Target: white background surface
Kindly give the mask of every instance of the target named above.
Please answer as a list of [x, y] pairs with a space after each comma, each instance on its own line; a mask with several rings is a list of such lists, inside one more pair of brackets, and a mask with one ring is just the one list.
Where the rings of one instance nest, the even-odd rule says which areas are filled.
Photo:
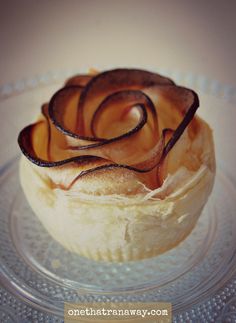
[[232, 0], [220, 1], [206, 1], [180, 0], [172, 1], [134, 0], [108, 1], [98, 0], [56, 1], [17, 0], [13, 1], [1, 1], [0, 18], [0, 85], [51, 71], [70, 69], [84, 70], [91, 66], [97, 68], [124, 66], [148, 67], [158, 66], [196, 74], [205, 75], [224, 83], [234, 85], [236, 81], [236, 36], [236, 1]]

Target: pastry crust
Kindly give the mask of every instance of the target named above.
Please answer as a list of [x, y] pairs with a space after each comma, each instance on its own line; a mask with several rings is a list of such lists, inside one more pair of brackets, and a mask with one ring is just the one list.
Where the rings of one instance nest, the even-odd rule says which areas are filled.
[[[20, 181], [27, 199], [33, 210], [52, 237], [69, 250], [83, 256], [97, 260], [116, 261], [125, 261], [142, 259], [158, 255], [176, 246], [192, 231], [211, 192], [213, 186], [215, 173], [215, 159], [212, 132], [208, 125], [200, 117], [193, 117], [196, 125], [194, 129], [187, 128], [158, 169], [160, 170], [159, 185], [152, 179], [156, 177], [156, 168], [146, 173], [136, 172], [124, 167], [117, 167], [103, 168], [109, 162], [101, 158], [93, 159], [85, 163], [72, 162], [54, 167], [42, 167], [31, 162], [28, 156], [22, 156], [20, 164]], [[170, 115], [165, 102], [158, 101], [162, 128], [169, 126]], [[47, 131], [46, 124], [43, 124], [34, 136], [35, 144], [42, 148]], [[152, 93], [152, 89], [145, 89], [146, 93], [155, 103], [155, 98]], [[97, 172], [91, 172], [84, 176], [78, 177], [89, 169], [97, 168]], [[42, 151], [36, 151], [39, 156], [45, 154], [45, 146]], [[62, 153], [54, 150], [54, 155]]]

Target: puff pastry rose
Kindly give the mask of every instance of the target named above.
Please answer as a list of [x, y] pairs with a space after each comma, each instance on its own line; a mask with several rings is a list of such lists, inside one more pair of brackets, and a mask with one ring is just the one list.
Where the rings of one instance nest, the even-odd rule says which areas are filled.
[[214, 146], [211, 131], [207, 123], [195, 115], [199, 102], [197, 94], [192, 90], [175, 85], [172, 80], [148, 71], [132, 69], [116, 69], [91, 75], [78, 75], [68, 80], [62, 89], [55, 93], [48, 104], [42, 106], [41, 113], [36, 122], [26, 127], [20, 132], [18, 141], [23, 154], [20, 164], [20, 178], [24, 192], [31, 207], [51, 236], [72, 252], [97, 260], [123, 261], [140, 259], [155, 256], [172, 248], [182, 241], [193, 229], [212, 189], [215, 172]]

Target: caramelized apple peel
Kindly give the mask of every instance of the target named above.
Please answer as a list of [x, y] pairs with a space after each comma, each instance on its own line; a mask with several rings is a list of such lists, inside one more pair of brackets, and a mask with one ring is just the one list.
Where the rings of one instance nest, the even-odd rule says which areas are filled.
[[155, 177], [154, 188], [161, 186], [168, 174], [167, 165], [170, 153], [176, 145], [187, 128], [189, 140], [193, 140], [198, 132], [198, 120], [194, 115], [200, 103], [197, 94], [192, 90], [177, 85], [171, 80], [158, 74], [136, 69], [116, 69], [92, 75], [77, 75], [68, 80], [62, 89], [55, 93], [48, 104], [42, 106], [40, 119], [25, 128], [19, 133], [18, 142], [24, 155], [33, 163], [40, 167], [64, 168], [85, 165], [85, 169], [79, 172], [70, 184], [61, 188], [69, 189], [81, 178], [90, 174], [119, 169], [124, 169], [149, 176]]

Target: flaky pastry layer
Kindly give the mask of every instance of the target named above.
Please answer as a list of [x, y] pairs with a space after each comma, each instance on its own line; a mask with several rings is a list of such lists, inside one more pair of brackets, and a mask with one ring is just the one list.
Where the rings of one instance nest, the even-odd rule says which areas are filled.
[[[137, 178], [127, 176], [125, 170], [120, 170], [118, 175], [111, 172], [96, 178], [83, 178], [69, 191], [62, 189], [50, 180], [50, 171], [45, 173], [45, 169], [31, 163], [26, 158], [22, 157], [20, 168], [21, 183], [27, 198], [33, 210], [52, 237], [69, 250], [92, 259], [112, 261], [118, 261], [137, 260], [157, 255], [166, 251], [180, 243], [193, 229], [212, 189], [215, 174], [214, 151], [211, 132], [208, 126], [202, 121], [203, 130], [199, 132], [201, 137], [197, 139], [201, 142], [204, 153], [201, 157], [203, 163], [197, 171], [192, 171], [182, 166], [173, 174], [169, 174], [161, 187], [153, 190], [149, 189]], [[66, 174], [61, 174], [60, 182], [64, 175], [69, 182], [70, 178], [82, 170], [80, 169], [72, 169]], [[119, 175], [119, 186], [112, 193], [112, 184]], [[133, 194], [128, 194], [131, 187]]]

